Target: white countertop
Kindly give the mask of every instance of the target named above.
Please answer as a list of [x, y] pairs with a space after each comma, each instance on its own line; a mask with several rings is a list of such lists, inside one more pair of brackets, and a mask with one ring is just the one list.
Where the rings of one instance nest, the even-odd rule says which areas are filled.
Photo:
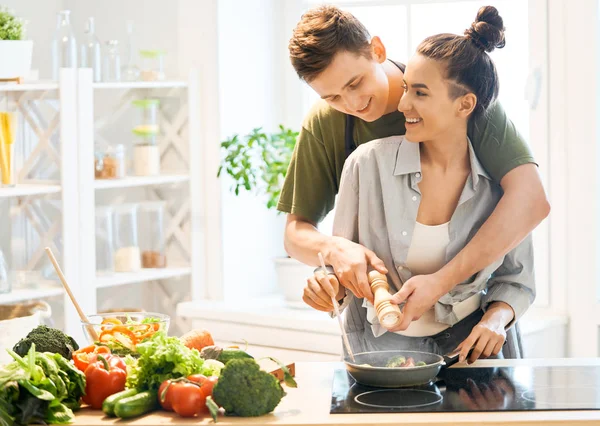
[[[227, 425], [249, 425], [270, 424], [299, 426], [304, 425], [338, 425], [349, 424], [356, 425], [397, 424], [405, 426], [428, 425], [492, 425], [496, 426], [515, 425], [554, 425], [600, 425], [600, 411], [560, 411], [496, 412], [446, 413], [394, 413], [372, 414], [330, 414], [331, 392], [334, 369], [344, 368], [342, 363], [309, 362], [296, 364], [296, 380], [299, 388], [294, 389], [286, 388], [287, 395], [272, 414], [254, 418], [219, 417], [218, 424]], [[600, 366], [600, 359], [572, 359], [484, 360], [473, 364], [471, 368], [499, 366]], [[139, 425], [213, 424], [211, 418], [183, 419], [173, 414], [165, 412], [157, 412], [127, 423]], [[124, 422], [115, 419], [105, 418], [100, 412], [84, 409], [76, 415], [75, 425], [91, 425], [120, 424]]]

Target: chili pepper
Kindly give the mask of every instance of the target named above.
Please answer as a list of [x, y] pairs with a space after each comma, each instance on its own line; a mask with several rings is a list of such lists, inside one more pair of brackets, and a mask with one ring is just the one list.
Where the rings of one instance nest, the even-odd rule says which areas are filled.
[[98, 354], [110, 355], [111, 352], [109, 348], [105, 346], [90, 345], [90, 346], [80, 349], [74, 352], [72, 357], [75, 365], [80, 371], [85, 372], [90, 363], [96, 362]]
[[[97, 355], [98, 360], [94, 363], [90, 364], [85, 371], [86, 381], [86, 394], [83, 399], [85, 403], [89, 404], [94, 409], [101, 409], [103, 401], [110, 396], [125, 389], [125, 385], [127, 374], [125, 369], [118, 366], [119, 361], [124, 362], [121, 360], [115, 360], [113, 365], [102, 355]], [[117, 357], [111, 357], [111, 361]]]

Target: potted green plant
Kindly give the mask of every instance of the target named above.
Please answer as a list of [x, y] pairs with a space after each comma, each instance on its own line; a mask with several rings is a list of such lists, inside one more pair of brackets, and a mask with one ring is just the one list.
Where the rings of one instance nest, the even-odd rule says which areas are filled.
[[31, 69], [32, 54], [33, 48], [33, 41], [29, 40], [24, 40], [25, 23], [22, 19], [15, 16], [14, 13], [4, 6], [0, 6], [0, 59], [0, 80], [13, 80], [20, 81], [28, 75]]
[[[234, 181], [230, 189], [236, 196], [242, 191], [247, 191], [265, 199], [267, 210], [276, 208], [277, 203], [292, 155], [298, 134], [297, 132], [280, 125], [278, 132], [268, 133], [261, 128], [255, 128], [248, 134], [241, 136], [236, 134], [221, 142], [221, 147], [225, 154], [218, 171], [218, 177], [224, 172]], [[306, 307], [302, 300], [302, 293], [308, 276], [313, 273], [313, 268], [303, 264], [289, 257], [277, 257], [274, 261], [279, 288], [289, 306], [301, 308]], [[284, 226], [278, 224], [273, 226]]]

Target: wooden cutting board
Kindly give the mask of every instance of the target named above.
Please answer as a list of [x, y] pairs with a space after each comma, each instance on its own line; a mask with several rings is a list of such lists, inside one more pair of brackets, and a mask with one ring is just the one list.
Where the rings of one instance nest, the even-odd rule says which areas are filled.
[[[284, 379], [284, 374], [283, 369], [279, 368], [277, 369], [270, 372], [270, 373], [276, 377], [279, 381], [283, 381]], [[285, 366], [289, 369], [291, 376], [295, 378], [295, 363], [292, 363]]]

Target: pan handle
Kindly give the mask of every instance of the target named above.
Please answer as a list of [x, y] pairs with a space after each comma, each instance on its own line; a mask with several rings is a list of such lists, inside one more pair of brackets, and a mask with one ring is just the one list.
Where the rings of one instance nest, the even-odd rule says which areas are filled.
[[[457, 351], [444, 355], [443, 354], [444, 364], [443, 368], [448, 368], [458, 362], [459, 358], [460, 351]], [[473, 347], [469, 352], [467, 356], [468, 356], [472, 353], [473, 349]]]

